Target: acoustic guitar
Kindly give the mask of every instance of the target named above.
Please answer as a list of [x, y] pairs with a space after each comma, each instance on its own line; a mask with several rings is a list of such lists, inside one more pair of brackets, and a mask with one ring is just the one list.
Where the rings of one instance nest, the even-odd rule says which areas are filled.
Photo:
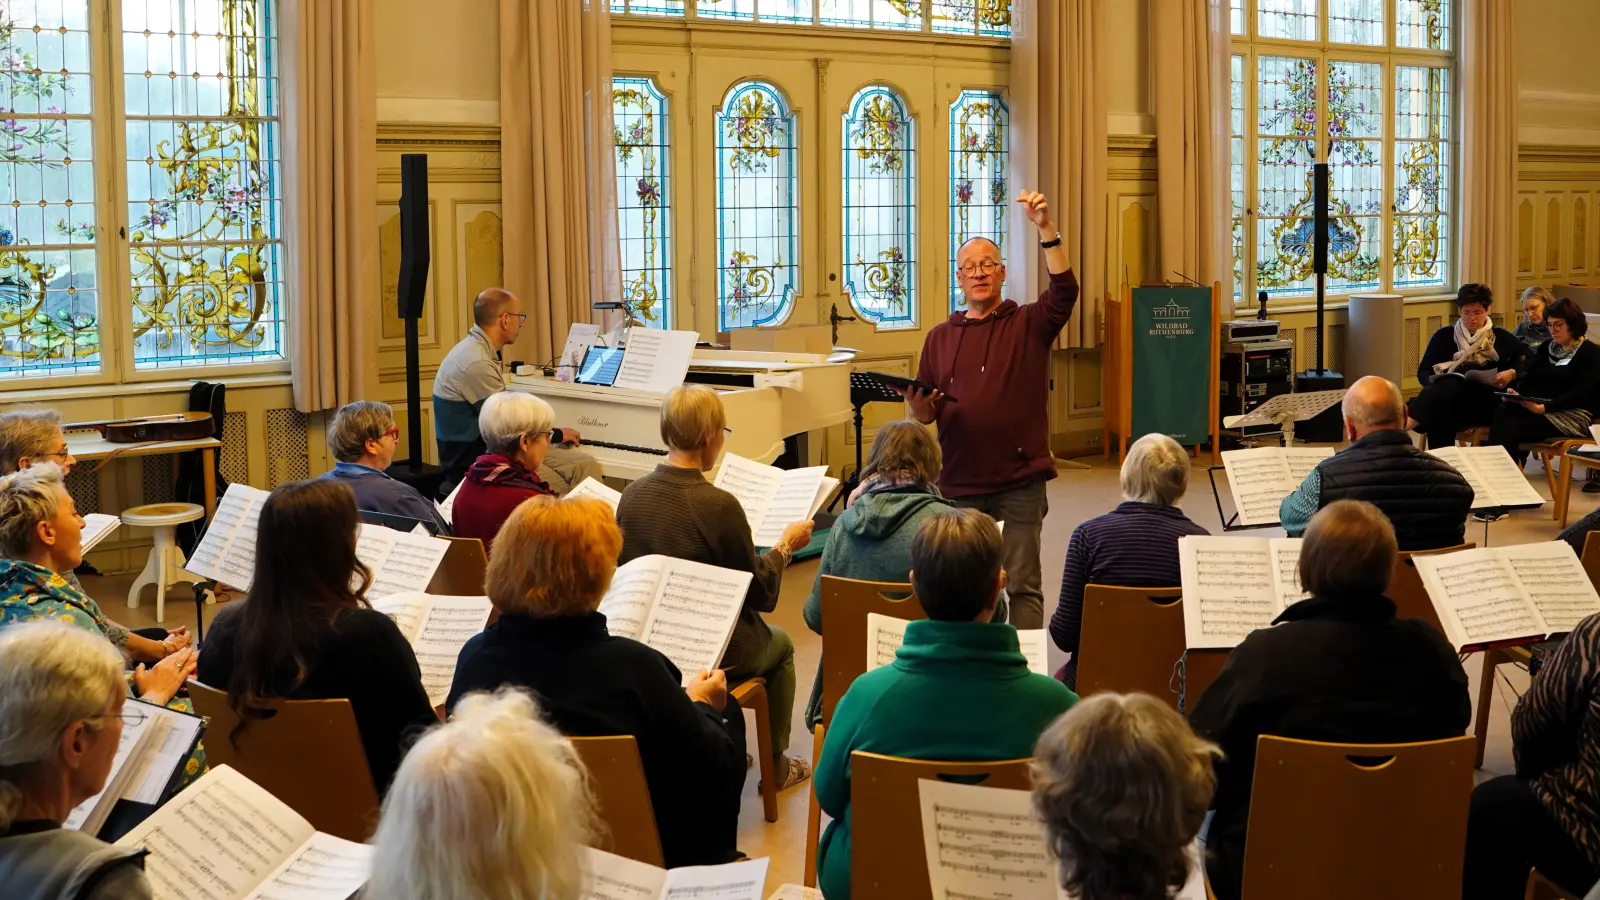
[[199, 411], [131, 418], [127, 419], [67, 424], [63, 426], [63, 431], [92, 430], [97, 431], [110, 443], [129, 443], [196, 440], [212, 437], [215, 432], [212, 413]]

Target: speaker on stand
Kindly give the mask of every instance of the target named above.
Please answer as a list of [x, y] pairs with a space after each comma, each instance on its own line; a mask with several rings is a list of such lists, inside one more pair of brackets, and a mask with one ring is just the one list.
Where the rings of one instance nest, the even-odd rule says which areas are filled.
[[386, 474], [415, 488], [426, 497], [435, 496], [443, 474], [440, 467], [423, 463], [424, 453], [420, 383], [419, 321], [422, 314], [431, 258], [428, 219], [428, 170], [426, 154], [404, 154], [401, 158], [400, 238], [401, 256], [397, 286], [398, 314], [405, 324], [405, 346], [408, 459], [394, 461]]
[[[1296, 374], [1294, 392], [1311, 392], [1343, 389], [1346, 385], [1344, 375], [1326, 368], [1324, 359], [1327, 331], [1325, 325], [1325, 282], [1328, 265], [1329, 231], [1330, 167], [1325, 162], [1313, 165], [1313, 268], [1316, 280], [1316, 323], [1317, 335], [1315, 367]], [[1296, 425], [1295, 436], [1309, 442], [1338, 442], [1344, 438], [1340, 405], [1335, 405], [1312, 419]]]

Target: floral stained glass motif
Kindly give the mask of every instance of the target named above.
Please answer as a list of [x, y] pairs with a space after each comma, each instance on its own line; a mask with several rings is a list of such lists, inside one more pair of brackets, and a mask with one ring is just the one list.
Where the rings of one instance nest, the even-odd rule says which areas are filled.
[[96, 205], [91, 114], [90, 51], [87, 0], [58, 0], [49, 4], [0, 4], [0, 140], [0, 377], [25, 377], [96, 372], [100, 367], [101, 314], [96, 273]]
[[1244, 224], [1246, 182], [1245, 159], [1245, 85], [1243, 77], [1245, 58], [1239, 54], [1230, 57], [1230, 165], [1231, 237], [1233, 264], [1233, 291], [1236, 299], [1240, 297], [1244, 288], [1244, 267], [1245, 257]]
[[1319, 40], [1318, 19], [1318, 0], [1256, 0], [1257, 10], [1257, 29], [1260, 37], [1312, 41]]
[[1011, 36], [1011, 0], [933, 0], [931, 7], [931, 31], [941, 33], [1003, 37]]
[[613, 80], [614, 136], [618, 224], [624, 298], [630, 303], [637, 319], [649, 327], [668, 328], [672, 294], [672, 263], [670, 239], [669, 152], [668, 102], [650, 78], [616, 76]]
[[795, 176], [797, 148], [796, 121], [787, 102], [776, 87], [766, 82], [750, 81], [733, 85], [724, 100], [716, 119], [718, 287], [718, 331], [779, 323], [790, 313], [799, 284], [797, 259], [798, 201]]
[[1327, 109], [1328, 161], [1330, 165], [1330, 228], [1328, 287], [1342, 291], [1378, 287], [1382, 260], [1381, 240], [1384, 186], [1383, 155], [1383, 73], [1381, 63], [1334, 62], [1328, 64], [1327, 87]]
[[901, 97], [885, 86], [868, 86], [856, 94], [843, 120], [844, 224], [843, 230], [844, 288], [858, 311], [868, 321], [882, 327], [914, 327], [917, 320], [916, 212], [914, 123]]
[[1395, 0], [1397, 20], [1395, 44], [1400, 47], [1447, 50], [1454, 48], [1451, 33], [1452, 7], [1453, 0]]
[[1382, 46], [1386, 44], [1385, 13], [1386, 0], [1324, 0], [1328, 5], [1328, 37], [1330, 42]]
[[1451, 89], [1448, 70], [1438, 67], [1399, 66], [1395, 68], [1396, 102], [1394, 117], [1394, 158], [1393, 283], [1396, 288], [1445, 284], [1449, 267], [1448, 251], [1450, 246], [1449, 223], [1451, 172]]
[[1312, 174], [1317, 134], [1317, 89], [1319, 65], [1313, 58], [1258, 57], [1257, 114], [1255, 286], [1272, 294], [1308, 291], [1312, 284], [1311, 231]]
[[649, 16], [682, 17], [684, 14], [685, 0], [611, 0], [610, 11], [614, 14], [627, 14]]
[[282, 359], [282, 286], [280, 281], [281, 159], [278, 112], [276, 9], [272, 0], [123, 0], [123, 67], [134, 362], [141, 369]]
[[922, 27], [922, 0], [820, 0], [821, 5], [819, 18], [820, 24], [839, 27], [870, 28], [919, 31]]
[[997, 91], [965, 90], [950, 107], [950, 228], [951, 232], [949, 282], [950, 307], [952, 311], [965, 305], [956, 270], [956, 255], [962, 244], [974, 237], [987, 237], [1004, 250], [1009, 202], [1008, 168], [1009, 146], [1008, 138], [1009, 110], [1004, 100]]

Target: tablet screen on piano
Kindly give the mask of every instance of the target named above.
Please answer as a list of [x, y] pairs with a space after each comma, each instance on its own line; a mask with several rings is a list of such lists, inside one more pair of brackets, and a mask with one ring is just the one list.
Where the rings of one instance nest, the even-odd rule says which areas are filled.
[[588, 349], [575, 381], [581, 384], [612, 386], [619, 371], [624, 352], [623, 348], [611, 348], [592, 346]]

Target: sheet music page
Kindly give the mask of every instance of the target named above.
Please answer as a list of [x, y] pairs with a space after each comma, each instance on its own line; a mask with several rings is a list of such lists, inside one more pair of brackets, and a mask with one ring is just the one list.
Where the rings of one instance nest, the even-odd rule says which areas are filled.
[[453, 505], [464, 481], [459, 482], [443, 502], [435, 501], [435, 504], [446, 523], [453, 524]]
[[212, 519], [198, 544], [184, 566], [188, 570], [212, 579], [219, 579], [218, 564], [227, 544], [232, 529], [247, 510], [251, 501], [243, 487], [248, 487], [235, 483], [230, 484], [218, 503]]
[[423, 617], [427, 610], [430, 595], [422, 592], [404, 592], [369, 601], [374, 610], [385, 613], [393, 620], [408, 642], [416, 640]]
[[1334, 455], [1334, 449], [1330, 447], [1290, 447], [1282, 450], [1292, 486], [1291, 490], [1299, 485], [1321, 461], [1328, 459]]
[[268, 496], [267, 492], [250, 489], [254, 495], [249, 505], [231, 532], [226, 551], [218, 564], [222, 577], [218, 579], [221, 583], [248, 590], [253, 580], [259, 520], [262, 507]]
[[415, 535], [364, 523], [361, 527], [363, 541], [368, 531], [387, 531], [393, 537], [387, 554], [379, 566], [373, 567], [373, 581], [368, 590], [368, 598], [380, 598], [397, 593], [426, 590], [449, 548], [449, 542], [439, 538]]
[[1272, 560], [1272, 569], [1274, 574], [1275, 588], [1280, 610], [1311, 596], [1301, 585], [1298, 569], [1302, 538], [1277, 538], [1269, 540], [1269, 550]]
[[[372, 598], [380, 598], [388, 594], [378, 594], [374, 589], [383, 567], [400, 533], [382, 526], [373, 526], [362, 522], [358, 527], [356, 555], [358, 560], [368, 568], [372, 576], [372, 584], [368, 588], [369, 603]], [[360, 582], [359, 574], [352, 574], [352, 586], [359, 586]]]
[[1282, 609], [1268, 539], [1215, 536], [1185, 536], [1179, 540], [1180, 564], [1183, 591], [1186, 640], [1188, 649], [1233, 648], [1252, 631], [1269, 626]]
[[1428, 449], [1428, 453], [1446, 462], [1462, 475], [1474, 493], [1470, 508], [1475, 510], [1499, 505], [1495, 499], [1495, 493], [1480, 474], [1472, 459], [1461, 452], [1466, 448], [1451, 446]]
[[1531, 484], [1503, 446], [1457, 447], [1492, 496], [1494, 506], [1507, 506], [1543, 505], [1546, 501]]
[[1036, 674], [1050, 676], [1048, 665], [1048, 641], [1046, 629], [1017, 629], [1020, 650], [1027, 660], [1028, 668]]
[[718, 668], [748, 591], [753, 574], [678, 559], [669, 559], [664, 566], [654, 605], [642, 631], [641, 641], [664, 654], [678, 667], [685, 686], [703, 670]]
[[182, 713], [130, 699], [126, 702], [147, 716], [147, 725], [153, 729], [150, 742], [131, 762], [128, 780], [121, 794], [123, 799], [149, 804], [158, 804], [179, 766], [183, 764], [204, 727], [204, 720], [197, 716]]
[[[119, 741], [105, 784], [100, 792], [85, 800], [72, 810], [62, 826], [67, 829], [84, 830], [91, 834], [98, 831], [116, 798], [121, 796], [131, 773], [130, 761], [142, 754], [159, 727], [151, 724], [156, 721], [148, 718], [139, 724], [125, 723]], [[104, 809], [96, 809], [103, 799], [107, 801]], [[133, 700], [124, 701], [131, 705]]]
[[1544, 635], [1546, 631], [1515, 573], [1494, 548], [1481, 548], [1450, 553], [1414, 556], [1413, 561], [1450, 641], [1457, 649], [1502, 640]]
[[1299, 480], [1292, 478], [1283, 448], [1266, 447], [1245, 450], [1225, 451], [1222, 456], [1230, 490], [1238, 517], [1238, 523], [1242, 525], [1271, 525], [1279, 522], [1279, 507], [1283, 499], [1298, 486]]
[[767, 512], [782, 484], [785, 471], [732, 454], [725, 453], [712, 484], [734, 495], [744, 510], [753, 535], [760, 531]]
[[1583, 618], [1600, 611], [1600, 597], [1571, 546], [1562, 540], [1498, 548], [1498, 553], [1514, 572], [1541, 619], [1542, 629], [1547, 635], [1570, 632]]
[[286, 805], [227, 765], [216, 766], [117, 842], [117, 846], [147, 848], [145, 869], [156, 896], [166, 900], [239, 900], [260, 884], [315, 833], [310, 824]]
[[771, 497], [759, 527], [753, 531], [753, 540], [757, 547], [772, 547], [777, 543], [787, 525], [812, 518], [816, 511], [817, 498], [822, 492], [824, 479], [828, 478], [826, 465], [790, 470], [781, 470], [777, 489]]
[[293, 853], [286, 863], [264, 881], [246, 900], [347, 900], [370, 879], [373, 847], [317, 832]]
[[605, 485], [593, 477], [588, 477], [574, 487], [566, 494], [564, 499], [570, 499], [580, 497], [586, 497], [603, 501], [611, 507], [614, 513], [619, 505], [622, 493]]
[[658, 589], [668, 557], [653, 554], [638, 558], [616, 569], [609, 588], [596, 610], [607, 617], [607, 631], [613, 635], [640, 640]]
[[569, 329], [555, 374], [556, 381], [569, 382], [574, 380], [588, 348], [597, 341], [599, 334], [598, 324], [584, 323], [573, 322]]
[[934, 900], [1054, 900], [1058, 895], [1055, 862], [1050, 858], [1042, 825], [1033, 816], [1030, 792], [968, 785], [926, 779], [918, 781], [926, 858]]
[[461, 651], [468, 640], [482, 632], [493, 609], [491, 601], [485, 596], [432, 596], [412, 645], [420, 667], [422, 681], [432, 706], [442, 705], [448, 697]]
[[587, 851], [590, 871], [591, 885], [587, 900], [656, 900], [660, 897], [667, 878], [666, 870], [590, 847]]
[[768, 868], [768, 858], [762, 858], [719, 865], [684, 867], [668, 870], [661, 900], [761, 900]]
[[268, 496], [267, 492], [237, 483], [229, 486], [195, 552], [185, 566], [189, 571], [247, 591], [253, 578], [256, 535], [261, 506]]
[[628, 331], [626, 350], [613, 386], [665, 394], [684, 381], [698, 338], [698, 333], [689, 331], [669, 331], [632, 326]]
[[867, 619], [866, 658], [866, 670], [869, 671], [894, 662], [899, 647], [903, 644], [905, 632], [910, 621], [877, 613], [869, 613]]
[[120, 525], [120, 518], [112, 515], [96, 513], [92, 513], [82, 516], [85, 524], [81, 532], [81, 552], [86, 553], [103, 540]]
[[818, 889], [792, 884], [784, 884], [766, 900], [824, 900], [822, 893]]

